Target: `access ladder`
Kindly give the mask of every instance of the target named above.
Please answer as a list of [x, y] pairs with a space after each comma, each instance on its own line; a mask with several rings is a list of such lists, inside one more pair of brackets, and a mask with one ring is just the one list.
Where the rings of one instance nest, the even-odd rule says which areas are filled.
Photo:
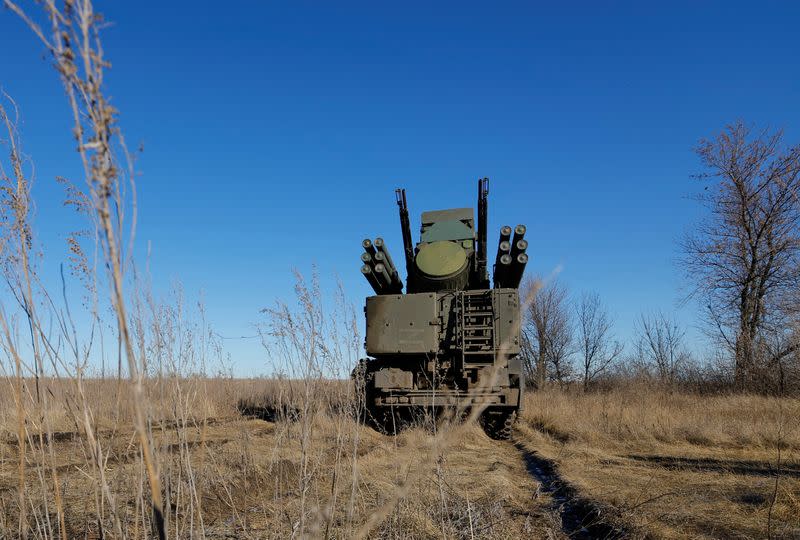
[[462, 361], [464, 366], [493, 365], [495, 353], [495, 317], [491, 290], [478, 290], [476, 291], [460, 291], [458, 301], [459, 315], [457, 319], [459, 343], [462, 354]]

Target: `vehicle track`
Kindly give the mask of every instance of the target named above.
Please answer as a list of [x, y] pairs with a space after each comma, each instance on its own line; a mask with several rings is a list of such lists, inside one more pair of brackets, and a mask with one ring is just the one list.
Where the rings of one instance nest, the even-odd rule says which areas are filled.
[[540, 483], [542, 492], [549, 494], [553, 500], [552, 510], [558, 513], [561, 524], [562, 532], [570, 538], [581, 540], [604, 539], [618, 539], [630, 537], [630, 532], [614, 523], [608, 518], [602, 505], [581, 495], [576, 488], [562, 477], [555, 462], [543, 457], [535, 451], [529, 449], [519, 441], [512, 440], [512, 443], [521, 454], [525, 462], [528, 473]]

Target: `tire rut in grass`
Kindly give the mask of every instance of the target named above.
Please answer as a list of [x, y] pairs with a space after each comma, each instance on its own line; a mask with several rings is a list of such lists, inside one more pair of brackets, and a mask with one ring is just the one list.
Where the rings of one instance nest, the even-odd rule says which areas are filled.
[[549, 494], [553, 500], [552, 509], [559, 514], [562, 532], [570, 538], [582, 540], [597, 539], [619, 539], [629, 537], [628, 531], [609, 521], [601, 505], [594, 501], [579, 494], [577, 489], [561, 476], [555, 463], [528, 449], [519, 442], [512, 443], [522, 455], [525, 462], [528, 473], [540, 483], [542, 492]]

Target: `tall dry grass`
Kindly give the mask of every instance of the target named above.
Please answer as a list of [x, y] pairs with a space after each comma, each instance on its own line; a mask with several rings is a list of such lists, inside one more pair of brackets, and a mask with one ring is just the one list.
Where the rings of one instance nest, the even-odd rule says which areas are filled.
[[754, 394], [702, 395], [666, 390], [656, 385], [635, 384], [625, 387], [618, 387], [609, 391], [586, 393], [576, 389], [566, 392], [554, 389], [527, 394], [524, 419], [529, 424], [557, 439], [579, 442], [598, 448], [634, 447], [684, 444], [717, 448], [774, 450], [778, 447], [800, 449], [800, 400], [792, 398], [780, 398]]
[[582, 496], [594, 502], [605, 515], [627, 525], [632, 534], [662, 538], [794, 538], [800, 535], [800, 400], [759, 395], [686, 393], [652, 384], [633, 384], [601, 392], [547, 390], [528, 395], [517, 435], [520, 445], [554, 463], [563, 481], [572, 484]]

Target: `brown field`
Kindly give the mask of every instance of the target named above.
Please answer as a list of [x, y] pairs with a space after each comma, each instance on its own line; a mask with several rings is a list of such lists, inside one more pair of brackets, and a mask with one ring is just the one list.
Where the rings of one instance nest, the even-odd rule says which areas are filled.
[[[156, 400], [161, 420], [150, 425], [168, 505], [167, 530], [177, 538], [285, 538], [293, 536], [347, 538], [360, 536], [402, 538], [464, 537], [491, 538], [559, 536], [556, 517], [545, 494], [536, 495], [537, 483], [526, 474], [524, 462], [515, 447], [488, 439], [476, 425], [460, 424], [439, 432], [419, 426], [404, 431], [396, 437], [382, 435], [356, 423], [342, 405], [351, 385], [337, 382], [317, 383], [308, 417], [302, 413], [304, 383], [282, 384], [271, 381], [184, 380], [160, 383], [148, 389], [154, 395], [172, 390], [171, 398], [183, 395], [186, 414], [173, 414], [181, 404]], [[150, 511], [147, 505], [147, 481], [124, 404], [119, 406], [104, 388], [114, 382], [86, 381], [86, 397], [95, 403], [94, 435], [102, 449], [102, 467], [93, 466], [92, 447], [83, 428], [70, 428], [67, 416], [50, 411], [50, 423], [58, 428], [45, 437], [44, 450], [32, 428], [28, 440], [25, 495], [32, 537], [58, 536], [58, 513], [52, 481], [57, 476], [67, 537], [112, 536], [151, 537]], [[19, 446], [15, 435], [13, 414], [6, 414], [0, 447], [0, 537], [16, 535], [18, 515]], [[242, 416], [237, 409], [238, 396], [248, 395], [271, 408], [285, 396], [293, 417], [270, 420]], [[72, 381], [50, 381], [60, 398], [70, 402]], [[107, 485], [114, 508], [97, 503]], [[5, 403], [4, 412], [14, 411], [13, 403]]]
[[601, 394], [546, 392], [528, 395], [527, 409], [516, 431], [523, 447], [555, 463], [562, 478], [571, 483], [584, 496], [602, 506], [606, 512], [638, 533], [660, 538], [800, 538], [800, 401], [749, 395], [702, 396], [663, 392], [643, 386]]
[[[645, 387], [593, 394], [553, 391], [529, 394], [514, 442], [492, 441], [473, 422], [435, 425], [425, 421], [394, 436], [382, 435], [353, 421], [351, 386], [342, 382], [202, 379], [159, 380], [148, 386], [150, 425], [164, 495], [168, 536], [175, 538], [285, 538], [293, 536], [340, 538], [558, 538], [591, 536], [746, 538], [795, 538], [800, 536], [800, 401], [750, 396], [697, 396], [668, 393]], [[145, 470], [134, 436], [127, 400], [115, 398], [117, 381], [85, 380], [83, 393], [90, 422], [76, 425], [72, 413], [81, 398], [74, 381], [44, 381], [52, 408], [43, 412], [51, 431], [41, 431], [35, 415], [27, 418], [23, 499], [31, 537], [151, 537], [152, 525]], [[12, 392], [4, 392], [0, 438], [0, 538], [14, 538], [19, 533], [19, 440]], [[237, 406], [241, 397], [249, 397], [250, 411], [262, 418], [242, 416]], [[31, 400], [35, 394], [33, 381], [27, 381]]]

